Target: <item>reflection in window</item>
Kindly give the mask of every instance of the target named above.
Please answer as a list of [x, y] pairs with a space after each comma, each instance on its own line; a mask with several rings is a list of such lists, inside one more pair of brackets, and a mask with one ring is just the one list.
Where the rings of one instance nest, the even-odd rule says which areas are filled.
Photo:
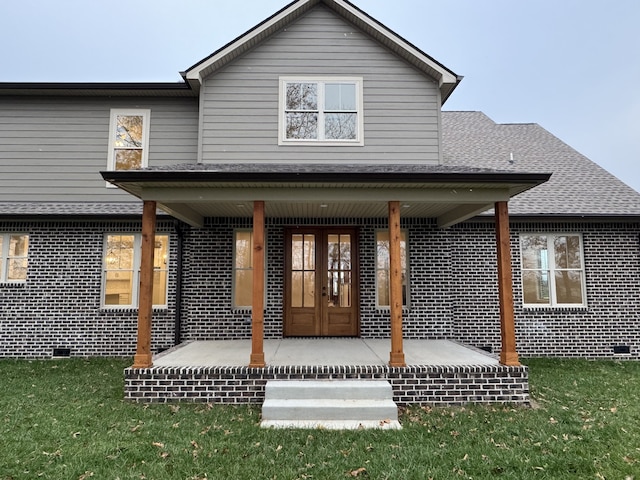
[[253, 239], [251, 231], [242, 231], [240, 230], [235, 232], [234, 266], [233, 285], [233, 307], [251, 307], [252, 303], [253, 275]]
[[110, 150], [109, 169], [116, 170], [126, 170], [139, 169], [147, 166], [149, 119], [150, 115], [149, 110], [112, 110], [111, 126], [110, 131]]
[[334, 81], [284, 81], [284, 106], [283, 110], [284, 120], [284, 140], [327, 141], [359, 141], [359, 124], [361, 116], [359, 96], [360, 80], [342, 80]]
[[351, 235], [347, 234], [330, 234], [328, 237], [328, 266], [327, 270], [328, 274], [327, 294], [329, 307], [350, 307], [352, 302], [352, 275], [351, 242]]
[[316, 271], [315, 259], [316, 253], [316, 237], [312, 234], [294, 234], [291, 238], [291, 259], [292, 263], [291, 270], [291, 307], [315, 307], [315, 287]]
[[[390, 307], [390, 267], [389, 244], [389, 234], [388, 230], [381, 230], [376, 232], [376, 297], [378, 306], [386, 307]], [[402, 288], [403, 306], [407, 306], [408, 298], [407, 249], [406, 231], [402, 230], [401, 235], [400, 249], [401, 257], [402, 281]]]
[[522, 281], [523, 285], [523, 300], [525, 305], [546, 305], [550, 306], [567, 305], [585, 305], [584, 288], [584, 271], [582, 255], [582, 240], [579, 234], [562, 235], [558, 234], [527, 234], [521, 236]]
[[[137, 307], [138, 303], [141, 235], [137, 234], [110, 234], [106, 236], [105, 241], [103, 296], [103, 305], [111, 307]], [[167, 305], [168, 274], [168, 235], [156, 235], [154, 248], [153, 305], [159, 307]]]
[[0, 282], [13, 282], [17, 283], [26, 282], [27, 276], [29, 237], [27, 234], [0, 234]]

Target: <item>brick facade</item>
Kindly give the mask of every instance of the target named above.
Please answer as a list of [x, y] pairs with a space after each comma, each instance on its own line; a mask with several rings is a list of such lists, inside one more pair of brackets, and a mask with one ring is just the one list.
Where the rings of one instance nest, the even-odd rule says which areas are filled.
[[[638, 225], [619, 223], [511, 223], [517, 345], [521, 356], [578, 356], [596, 358], [639, 358], [640, 337], [640, 275]], [[131, 355], [135, 352], [137, 311], [100, 308], [104, 233], [110, 232], [140, 232], [139, 221], [32, 221], [0, 222], [0, 232], [24, 232], [30, 234], [28, 281], [24, 284], [0, 284], [0, 357], [51, 357], [55, 348], [69, 348], [72, 356]], [[425, 219], [402, 219], [409, 236], [410, 274], [410, 305], [405, 309], [403, 323], [406, 338], [449, 339], [498, 352], [500, 343], [494, 225], [490, 222], [469, 222], [443, 231]], [[182, 318], [182, 340], [231, 339], [250, 338], [250, 311], [231, 308], [231, 267], [234, 229], [250, 227], [250, 219], [212, 219], [201, 229], [184, 230]], [[518, 234], [522, 232], [582, 232], [586, 273], [587, 306], [582, 308], [523, 308]], [[389, 334], [388, 309], [375, 308], [375, 230], [386, 227], [386, 219], [361, 219], [319, 220], [267, 218], [267, 293], [265, 319], [265, 337], [281, 338], [284, 264], [284, 228], [289, 225], [359, 225], [361, 336], [367, 338], [386, 338]], [[174, 345], [177, 237], [173, 221], [159, 220], [158, 232], [170, 233], [169, 306], [154, 312], [152, 349], [157, 352]], [[613, 346], [629, 347], [630, 354], [622, 357], [614, 355]]]

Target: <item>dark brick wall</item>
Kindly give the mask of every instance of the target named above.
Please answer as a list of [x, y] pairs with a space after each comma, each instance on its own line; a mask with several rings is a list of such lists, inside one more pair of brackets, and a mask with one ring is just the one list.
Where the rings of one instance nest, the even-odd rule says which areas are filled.
[[[520, 356], [574, 356], [596, 358], [640, 358], [640, 253], [639, 224], [562, 222], [552, 223], [524, 223], [512, 222], [511, 230], [512, 262], [517, 345]], [[451, 229], [453, 279], [460, 279], [454, 283], [452, 294], [454, 298], [454, 338], [460, 342], [479, 347], [490, 346], [495, 352], [500, 349], [499, 318], [497, 296], [495, 254], [495, 237], [493, 224], [471, 223]], [[519, 233], [582, 233], [585, 266], [587, 306], [578, 308], [523, 308], [522, 303]], [[613, 347], [617, 345], [629, 346], [631, 353], [627, 356], [614, 356]], [[477, 255], [481, 247], [485, 254]]]
[[[640, 270], [639, 225], [611, 223], [516, 223], [512, 224], [512, 257], [518, 350], [521, 356], [578, 356], [614, 359], [613, 346], [629, 346], [631, 353], [624, 358], [640, 358]], [[0, 284], [0, 357], [51, 357], [54, 348], [69, 348], [72, 355], [132, 355], [135, 350], [137, 311], [107, 310], [100, 309], [101, 260], [104, 232], [140, 231], [140, 222], [106, 221], [28, 221], [0, 222], [0, 232], [25, 232], [30, 234], [29, 267], [26, 285]], [[500, 341], [494, 225], [490, 222], [467, 223], [445, 230], [437, 229], [433, 222], [420, 219], [402, 219], [409, 236], [410, 274], [410, 305], [405, 309], [403, 323], [406, 338], [449, 339], [499, 352]], [[182, 340], [250, 338], [250, 312], [231, 308], [231, 269], [234, 228], [249, 228], [251, 219], [208, 219], [203, 229], [186, 229], [184, 245]], [[582, 232], [586, 266], [587, 306], [583, 308], [524, 309], [521, 298], [519, 236], [521, 232]], [[281, 338], [284, 256], [283, 232], [286, 225], [359, 225], [361, 333], [364, 338], [383, 338], [389, 335], [389, 310], [375, 308], [375, 229], [386, 227], [386, 219], [362, 219], [320, 220], [267, 218], [267, 293], [265, 319], [265, 337]], [[170, 233], [169, 309], [154, 312], [152, 349], [159, 350], [173, 346], [175, 309], [176, 239], [172, 222], [161, 220], [157, 231]]]
[[386, 366], [294, 366], [253, 369], [246, 367], [155, 367], [147, 369], [136, 369], [130, 368], [125, 370], [125, 399], [142, 403], [186, 401], [212, 403], [241, 404], [253, 403], [260, 404], [264, 401], [266, 381], [271, 380], [342, 380], [351, 379], [376, 380], [385, 379], [391, 383], [395, 402], [400, 405], [464, 405], [470, 403], [505, 403], [529, 405], [528, 367], [496, 366], [460, 366], [456, 367], [414, 366], [403, 368], [394, 368]]
[[[137, 309], [115, 310], [101, 309], [102, 254], [104, 234], [108, 232], [140, 232], [140, 222], [99, 222], [66, 221], [62, 222], [12, 222], [0, 223], [0, 232], [24, 232], [29, 234], [28, 271], [26, 284], [0, 284], [0, 357], [51, 357], [55, 348], [70, 349], [72, 356], [131, 355], [135, 352], [137, 320]], [[154, 311], [153, 350], [170, 347], [173, 339], [175, 283], [175, 239], [172, 234], [170, 244], [170, 284], [168, 309]], [[158, 232], [172, 232], [172, 223], [158, 222]]]

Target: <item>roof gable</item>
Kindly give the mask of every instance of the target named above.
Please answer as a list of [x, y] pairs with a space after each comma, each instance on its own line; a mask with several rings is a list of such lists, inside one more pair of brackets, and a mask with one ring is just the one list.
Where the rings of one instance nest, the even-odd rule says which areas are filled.
[[319, 4], [324, 5], [425, 74], [436, 80], [441, 92], [442, 104], [447, 99], [462, 78], [358, 8], [346, 0], [296, 0], [240, 36], [183, 72], [183, 77], [196, 92], [200, 89], [203, 79], [237, 58], [302, 16]]

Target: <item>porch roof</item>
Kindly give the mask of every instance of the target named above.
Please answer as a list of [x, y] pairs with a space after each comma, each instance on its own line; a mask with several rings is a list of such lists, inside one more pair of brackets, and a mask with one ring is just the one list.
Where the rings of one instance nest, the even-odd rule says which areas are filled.
[[436, 165], [410, 164], [279, 164], [264, 163], [208, 164], [198, 163], [134, 170], [101, 172], [104, 179], [144, 201], [156, 201], [159, 208], [193, 226], [202, 226], [206, 217], [252, 217], [252, 201], [265, 200], [266, 216], [284, 218], [342, 218], [386, 217], [389, 200], [401, 202], [403, 214], [410, 217], [436, 218], [440, 227], [447, 227], [490, 209], [497, 201], [508, 201], [511, 197], [547, 181], [551, 173], [531, 173]]

